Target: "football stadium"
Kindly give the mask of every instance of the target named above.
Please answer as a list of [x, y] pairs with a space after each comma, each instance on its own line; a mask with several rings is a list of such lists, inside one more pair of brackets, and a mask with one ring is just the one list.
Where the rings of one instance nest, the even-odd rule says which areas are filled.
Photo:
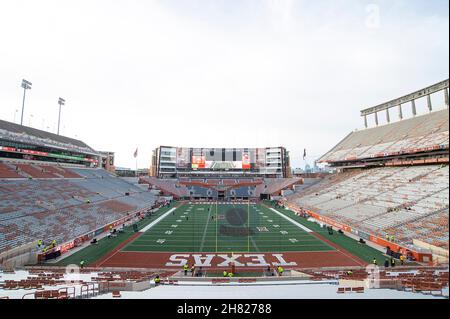
[[[177, 302], [177, 313], [217, 317], [221, 309], [207, 306], [209, 301], [226, 308], [220, 313], [244, 313], [244, 303], [232, 304], [234, 298], [253, 301], [250, 313], [281, 318], [279, 302], [290, 299], [298, 314], [306, 308], [295, 302], [301, 299], [380, 299], [449, 301], [449, 92], [448, 57], [448, 1], [313, 1], [268, 0], [216, 1], [79, 1], [75, 2], [43, 1], [0, 2], [0, 226], [0, 307], [17, 302], [51, 302], [55, 304], [116, 302], [120, 306], [131, 299], [143, 299], [150, 304], [122, 309], [166, 310], [166, 302]], [[417, 305], [367, 308], [360, 313], [342, 303], [335, 307], [311, 307], [328, 315], [353, 314], [405, 315], [404, 310], [417, 311]], [[38, 310], [60, 315], [68, 312], [44, 307]]]
[[[115, 173], [114, 153], [94, 150], [85, 142], [6, 121], [0, 121], [0, 262], [2, 267], [0, 297], [34, 299], [65, 298], [165, 298], [166, 294], [181, 295], [186, 285], [199, 288], [199, 295], [204, 297], [223, 288], [240, 286], [241, 291], [271, 287], [271, 291], [309, 288], [312, 294], [324, 294], [327, 298], [363, 296], [370, 298], [391, 291], [405, 294], [406, 298], [436, 298], [448, 296], [449, 132], [448, 91], [450, 81], [446, 80], [360, 112], [366, 123], [369, 116], [396, 111], [411, 107], [414, 116], [389, 123], [351, 132], [318, 160], [333, 169], [327, 174], [292, 175], [289, 152], [285, 147], [247, 148], [193, 148], [161, 146], [154, 150], [150, 167], [146, 175], [122, 178]], [[428, 98], [429, 113], [418, 115], [414, 109], [415, 99]], [[435, 110], [429, 97], [433, 93], [442, 94], [442, 107]]]

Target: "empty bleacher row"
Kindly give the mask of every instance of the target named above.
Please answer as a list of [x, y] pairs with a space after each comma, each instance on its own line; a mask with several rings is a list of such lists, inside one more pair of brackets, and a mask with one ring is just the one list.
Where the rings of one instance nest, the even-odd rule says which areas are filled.
[[188, 187], [189, 195], [190, 197], [199, 198], [213, 197], [217, 197], [219, 195], [218, 194], [217, 190], [216, 190], [209, 188], [197, 186], [190, 186]]
[[69, 169], [59, 166], [54, 165], [32, 164], [16, 163], [0, 162], [0, 179], [15, 178], [53, 178], [83, 178], [81, 176]]
[[385, 231], [392, 233], [397, 233], [400, 238], [413, 240], [414, 239], [422, 241], [438, 247], [448, 249], [449, 229], [449, 209], [446, 208], [430, 216], [422, 218], [409, 222], [405, 223], [402, 227], [398, 227], [394, 229], [389, 228]]
[[81, 269], [76, 273], [69, 273], [65, 268], [51, 267], [26, 267], [26, 270], [10, 271], [1, 273], [0, 280], [0, 299], [81, 299], [90, 298], [98, 295], [112, 292], [114, 296], [120, 296], [119, 287], [125, 287], [136, 283], [151, 282], [157, 275], [161, 279], [161, 283], [168, 281], [175, 271], [131, 271], [127, 270], [121, 271], [110, 271], [106, 272], [102, 269], [94, 268], [87, 268]]
[[35, 178], [30, 180], [26, 178], [16, 179], [6, 178], [0, 180], [0, 252], [38, 239], [51, 240], [55, 239], [60, 243], [67, 241], [103, 226], [124, 216], [129, 212], [151, 206], [156, 200], [155, 196], [151, 193], [125, 181], [101, 169], [92, 169], [64, 168], [65, 176], [79, 176], [79, 178], [59, 178], [55, 179]]
[[189, 197], [189, 190], [186, 186], [180, 185], [176, 179], [158, 179], [154, 177], [140, 177], [140, 183], [147, 183], [151, 185], [155, 188], [160, 190], [167, 194], [177, 197], [181, 198], [185, 197]]
[[255, 197], [256, 195], [256, 191], [254, 186], [241, 186], [243, 187], [234, 188], [229, 190], [228, 193], [230, 197], [236, 197], [240, 198], [247, 197]]
[[[296, 193], [287, 197], [287, 201], [349, 225], [357, 229], [384, 236], [385, 232], [397, 235], [398, 240], [408, 242], [419, 237], [426, 242], [440, 246], [448, 247], [449, 166], [447, 165], [428, 165], [424, 166], [386, 167], [362, 170], [355, 170], [336, 175], [308, 188], [303, 192]], [[422, 224], [432, 228], [434, 232], [428, 233], [428, 237], [415, 228]], [[436, 217], [442, 224], [439, 228], [432, 222]], [[446, 224], [443, 216], [447, 217]]]
[[[240, 186], [242, 187], [232, 188], [226, 190], [226, 197], [234, 198], [232, 197], [242, 198], [255, 197], [256, 190], [254, 186]], [[218, 198], [218, 191], [214, 189], [198, 186], [189, 186], [188, 188], [190, 197], [199, 198], [211, 198], [209, 197]]]
[[[184, 178], [179, 179], [158, 179], [154, 177], [142, 177], [140, 180], [141, 183], [147, 183], [169, 195], [181, 198], [194, 197], [217, 197], [218, 191], [214, 187], [225, 187], [227, 197], [258, 197], [262, 194], [275, 194], [284, 189], [293, 187], [293, 185], [300, 182], [301, 178], [282, 178], [252, 179], [188, 179]], [[199, 185], [194, 184], [199, 182]]]
[[224, 186], [231, 186], [244, 183], [253, 183], [258, 184], [263, 182], [263, 178], [250, 178], [252, 177], [246, 178], [188, 178], [182, 177], [178, 179], [178, 181], [183, 184], [188, 183], [186, 184], [193, 183], [198, 183], [207, 184], [213, 186], [223, 185]]
[[319, 159], [319, 162], [330, 162], [359, 159], [406, 153], [412, 153], [420, 150], [443, 149], [448, 149], [449, 145], [449, 115], [448, 110], [440, 110], [424, 115], [381, 126], [353, 132], [327, 153]]
[[279, 192], [284, 189], [291, 187], [295, 184], [299, 182], [300, 182], [301, 178], [265, 178], [264, 181], [264, 191], [263, 189], [261, 193], [268, 194], [274, 194]]
[[[449, 275], [448, 270], [428, 268], [426, 269], [415, 269], [399, 271], [391, 270], [386, 268], [378, 272], [377, 285], [381, 288], [386, 288], [427, 294], [442, 295], [444, 289], [448, 289], [448, 285]], [[353, 269], [349, 275], [348, 270], [301, 270], [305, 273], [309, 275], [311, 280], [317, 281], [334, 279], [356, 281], [367, 281], [369, 278], [369, 272], [365, 269]], [[356, 289], [353, 287], [345, 287], [339, 286], [336, 293], [359, 292], [364, 292], [364, 288]], [[371, 283], [375, 282], [371, 278]]]
[[107, 199], [99, 195], [66, 180], [7, 180], [0, 183], [0, 221], [8, 219], [12, 219], [22, 217], [28, 214], [48, 210], [52, 210], [58, 207], [66, 207], [79, 205], [85, 203], [89, 200], [93, 202]]
[[8, 165], [4, 163], [0, 162], [0, 178], [24, 178], [24, 176], [22, 176], [14, 169]]

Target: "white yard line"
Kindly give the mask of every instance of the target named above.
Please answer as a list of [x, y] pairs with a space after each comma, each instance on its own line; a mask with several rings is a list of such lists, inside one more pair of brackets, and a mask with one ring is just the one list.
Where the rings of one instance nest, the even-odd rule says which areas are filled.
[[279, 215], [289, 221], [293, 224], [304, 230], [304, 231], [309, 233], [313, 231], [301, 224], [292, 219], [285, 215], [272, 208], [269, 209], [273, 211], [273, 212]]
[[[256, 252], [259, 252], [260, 250], [256, 244], [256, 243], [253, 238], [252, 235], [251, 237], [249, 233], [248, 236], [250, 236], [250, 240], [252, 243], [252, 244], [256, 250]], [[248, 220], [247, 219], [248, 230], [250, 226], [249, 224], [251, 222]], [[236, 208], [235, 204], [233, 203], [232, 202], [233, 208]], [[243, 221], [242, 219], [241, 217], [241, 221]], [[248, 210], [248, 207], [247, 208]]]
[[201, 245], [199, 251], [201, 252], [203, 251], [204, 243], [205, 243], [204, 241], [206, 237], [207, 229], [209, 224], [211, 213], [211, 209], [213, 204], [211, 204], [209, 208], [208, 216], [207, 219], [207, 223], [206, 223], [202, 238]]
[[151, 228], [171, 213], [177, 208], [175, 207], [174, 207], [162, 215], [145, 227], [140, 230], [139, 232], [143, 233], [150, 229]]

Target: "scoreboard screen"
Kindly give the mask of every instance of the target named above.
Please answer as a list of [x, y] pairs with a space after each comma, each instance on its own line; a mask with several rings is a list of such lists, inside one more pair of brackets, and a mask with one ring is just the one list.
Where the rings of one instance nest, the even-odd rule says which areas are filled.
[[236, 175], [282, 177], [288, 170], [289, 156], [284, 147], [246, 148], [192, 148], [165, 146], [161, 146], [154, 151], [152, 160], [157, 176], [162, 177], [189, 176], [232, 176]]
[[[248, 170], [252, 169], [252, 158], [255, 159], [256, 153], [256, 149], [236, 149], [214, 148], [177, 148], [177, 168], [190, 168], [194, 170], [206, 169], [209, 170]], [[253, 167], [255, 168], [256, 164]]]

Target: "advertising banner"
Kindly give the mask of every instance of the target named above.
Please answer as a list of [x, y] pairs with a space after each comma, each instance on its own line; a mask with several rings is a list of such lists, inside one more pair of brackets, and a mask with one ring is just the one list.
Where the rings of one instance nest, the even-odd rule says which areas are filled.
[[70, 241], [72, 242], [65, 243], [61, 245], [60, 244], [59, 250], [61, 253], [61, 254], [71, 249], [75, 246], [74, 243], [74, 241]]
[[205, 168], [206, 165], [205, 156], [200, 155], [193, 155], [192, 158], [192, 168], [195, 169], [200, 169]]
[[47, 152], [43, 152], [28, 150], [22, 150], [21, 149], [22, 153], [34, 155], [48, 156], [48, 153]]

